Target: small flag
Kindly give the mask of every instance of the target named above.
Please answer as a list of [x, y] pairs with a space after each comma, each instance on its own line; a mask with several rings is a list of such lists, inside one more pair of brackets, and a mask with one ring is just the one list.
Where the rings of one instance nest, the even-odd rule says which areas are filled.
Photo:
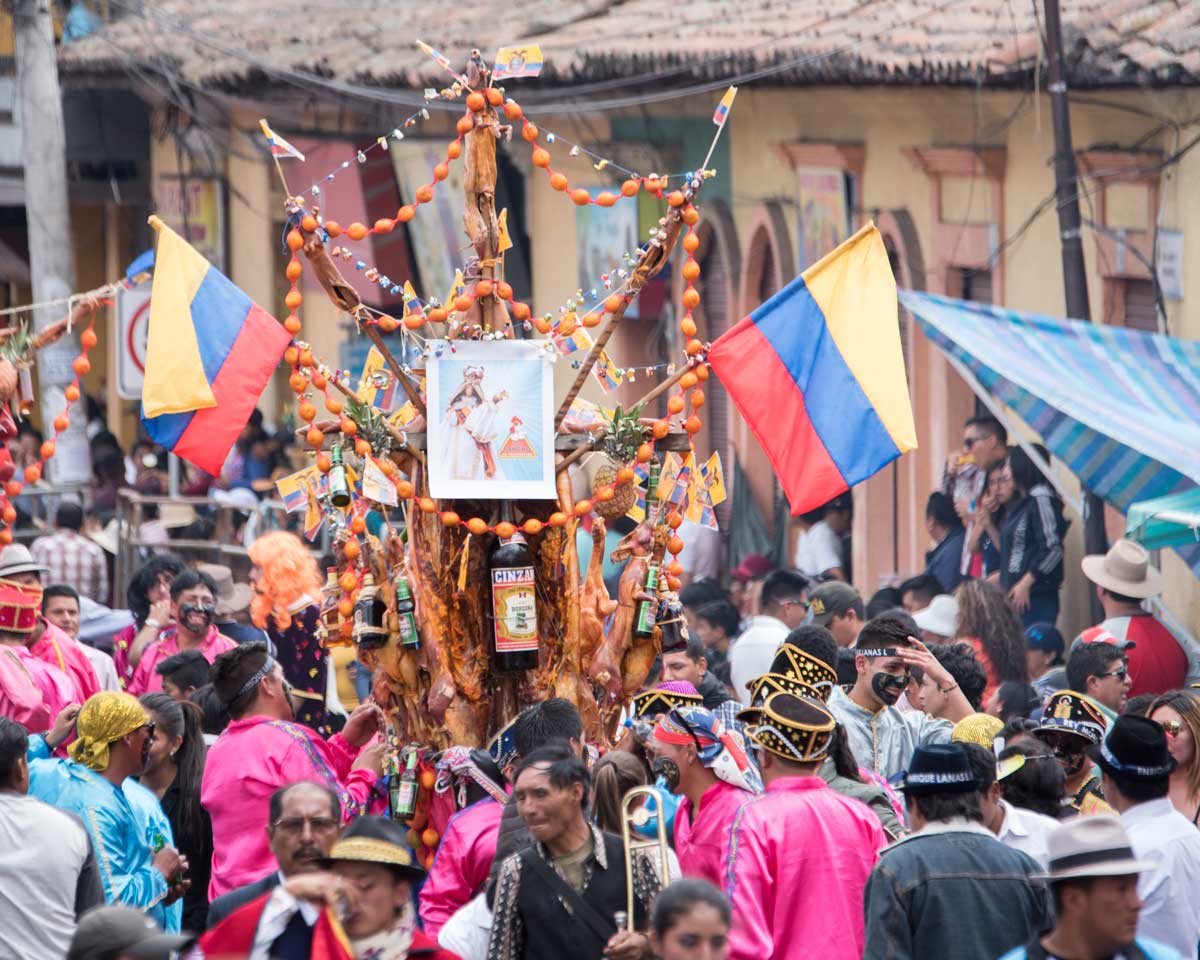
[[718, 505], [727, 499], [727, 494], [723, 478], [723, 472], [719, 452], [714, 452], [700, 469], [703, 480], [711, 501], [714, 506]]
[[361, 485], [362, 496], [366, 499], [389, 506], [397, 506], [398, 500], [396, 486], [384, 472], [375, 457], [367, 456], [364, 461]]
[[410, 281], [405, 281], [402, 296], [404, 308], [403, 317], [414, 316], [418, 316], [424, 320], [425, 314], [422, 306], [415, 293]]
[[507, 207], [501, 213], [498, 219], [498, 240], [497, 253], [501, 254], [512, 248], [513, 244], [509, 234], [507, 223]]
[[444, 303], [447, 309], [451, 308], [456, 297], [465, 293], [465, 283], [462, 271], [461, 269], [456, 269], [455, 276], [450, 289], [446, 296]]
[[298, 159], [303, 163], [306, 159], [304, 154], [297, 149], [281, 136], [273, 132], [265, 118], [260, 120], [260, 127], [271, 148], [272, 156], [276, 158], [286, 157]]
[[287, 476], [279, 478], [275, 485], [287, 513], [296, 513], [304, 508], [306, 501], [305, 484], [315, 482], [319, 482], [318, 477], [324, 479], [314, 464]]
[[693, 471], [691, 465], [691, 456], [689, 455], [688, 462], [681, 466], [667, 495], [664, 499], [677, 509], [685, 504], [693, 477]]
[[635, 477], [636, 500], [634, 506], [625, 514], [636, 523], [640, 523], [646, 519], [647, 513], [646, 495], [649, 472], [648, 464], [640, 463], [635, 463], [634, 467]]
[[373, 345], [368, 352], [360, 378], [357, 394], [359, 401], [386, 412], [390, 412], [395, 398], [397, 383], [387, 366], [383, 354]]
[[737, 86], [730, 86], [722, 98], [715, 111], [713, 117], [713, 123], [719, 127], [724, 125], [731, 107], [738, 91]]
[[415, 41], [417, 46], [425, 53], [436, 61], [440, 65], [444, 68], [453, 72], [450, 62], [444, 55], [423, 41], [419, 39]]
[[324, 522], [324, 513], [321, 507], [313, 485], [311, 481], [305, 480], [302, 485], [305, 497], [304, 535], [307, 540], [314, 541]]
[[418, 414], [415, 406], [411, 401], [407, 401], [394, 413], [389, 416], [389, 421], [393, 426], [402, 427], [415, 420]]
[[539, 45], [531, 45], [502, 47], [497, 53], [493, 70], [493, 81], [520, 77], [534, 77], [539, 75], [544, 65], [542, 52]]

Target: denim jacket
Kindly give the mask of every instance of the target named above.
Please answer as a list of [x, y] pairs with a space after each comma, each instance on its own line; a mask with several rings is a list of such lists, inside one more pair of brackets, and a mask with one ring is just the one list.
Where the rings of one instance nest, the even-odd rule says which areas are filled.
[[883, 850], [865, 888], [865, 960], [925, 960], [943, 957], [958, 960], [994, 960], [1052, 924], [1052, 911], [1046, 887], [1034, 878], [1041, 869], [1028, 855], [1004, 845], [980, 824], [962, 819], [934, 823]]

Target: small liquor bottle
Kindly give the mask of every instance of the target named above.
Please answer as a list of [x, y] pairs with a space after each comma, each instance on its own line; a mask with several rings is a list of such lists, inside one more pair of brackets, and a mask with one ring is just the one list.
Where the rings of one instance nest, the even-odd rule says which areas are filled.
[[[498, 539], [490, 557], [494, 633], [495, 665], [500, 672], [512, 672], [536, 668], [539, 658], [539, 641], [535, 575], [532, 554], [523, 535], [518, 529], [511, 537]], [[512, 513], [510, 505], [504, 502], [501, 507], [501, 519], [511, 523]]]
[[385, 623], [387, 608], [384, 599], [380, 596], [372, 574], [368, 573], [364, 577], [353, 613], [353, 640], [360, 649], [373, 649], [385, 646], [388, 640], [388, 633]]

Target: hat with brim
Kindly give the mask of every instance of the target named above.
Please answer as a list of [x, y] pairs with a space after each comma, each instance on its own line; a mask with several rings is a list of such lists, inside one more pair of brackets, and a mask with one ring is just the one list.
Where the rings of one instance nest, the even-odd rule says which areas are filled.
[[355, 820], [345, 828], [340, 839], [334, 843], [328, 856], [318, 861], [323, 867], [330, 867], [340, 863], [354, 862], [378, 864], [392, 869], [409, 881], [418, 882], [425, 876], [425, 871], [418, 866], [405, 840], [405, 829], [399, 822], [380, 816], [363, 816]]
[[834, 617], [845, 614], [860, 597], [858, 591], [848, 583], [838, 580], [832, 580], [821, 584], [809, 593], [809, 621], [820, 626], [827, 626]]
[[165, 933], [142, 912], [127, 906], [116, 904], [91, 910], [82, 917], [74, 933], [65, 960], [95, 960], [116, 956], [133, 960], [165, 960], [176, 955], [195, 940], [193, 935]]
[[7, 546], [0, 550], [0, 579], [19, 574], [33, 572], [41, 574], [48, 573], [49, 569], [45, 566], [35, 561], [28, 547], [23, 544], [15, 543]]
[[951, 638], [956, 635], [956, 623], [958, 612], [958, 604], [956, 599], [948, 594], [941, 594], [934, 597], [928, 606], [912, 615], [919, 629], [944, 637]]
[[926, 795], [977, 792], [978, 785], [965, 749], [961, 743], [952, 742], [916, 748], [913, 753], [909, 769], [903, 774], [900, 786], [906, 795]]
[[165, 530], [180, 529], [190, 526], [196, 519], [197, 515], [194, 507], [189, 504], [171, 503], [164, 503], [159, 506], [159, 521]]
[[222, 619], [230, 617], [247, 609], [254, 595], [253, 589], [247, 584], [234, 582], [231, 568], [225, 565], [205, 563], [198, 565], [197, 569], [211, 577], [217, 587], [215, 616]]
[[1046, 836], [1047, 860], [1047, 871], [1035, 877], [1053, 882], [1080, 878], [1134, 875], [1153, 868], [1153, 863], [1136, 859], [1128, 834], [1117, 817], [1108, 815], [1093, 815], [1073, 819], [1050, 831]]
[[766, 556], [759, 554], [747, 554], [739, 565], [730, 571], [730, 579], [745, 582], [767, 575], [775, 569], [774, 565]]
[[118, 519], [113, 518], [100, 530], [93, 531], [88, 534], [89, 538], [107, 553], [114, 556], [118, 553], [120, 534]]
[[1089, 749], [1089, 755], [1103, 772], [1126, 779], [1150, 783], [1166, 780], [1175, 769], [1177, 762], [1170, 754], [1164, 729], [1161, 725], [1146, 717], [1130, 714], [1119, 716], [1109, 729], [1102, 743]]
[[778, 648], [769, 673], [789, 677], [807, 686], [810, 690], [804, 692], [808, 695], [815, 695], [824, 702], [828, 699], [837, 680], [836, 670], [821, 660], [785, 640]]
[[746, 735], [754, 745], [792, 763], [812, 763], [827, 756], [837, 722], [823, 702], [810, 696], [799, 696], [784, 692], [775, 692], [768, 696], [755, 723]]
[[687, 706], [703, 706], [703, 698], [690, 683], [679, 681], [668, 681], [652, 689], [643, 691], [632, 698], [631, 705], [633, 716], [639, 718], [656, 716], [669, 710], [674, 707]]
[[1100, 744], [1104, 738], [1107, 722], [1103, 715], [1084, 695], [1072, 690], [1062, 690], [1052, 694], [1044, 706], [1041, 723], [1035, 728], [1034, 733], [1049, 732], [1072, 734], [1086, 740], [1093, 745]]
[[1140, 599], [1152, 597], [1162, 592], [1162, 574], [1150, 564], [1148, 551], [1141, 545], [1125, 538], [1115, 542], [1106, 554], [1085, 556], [1081, 562], [1082, 571], [1089, 580], [1107, 590], [1125, 596]]

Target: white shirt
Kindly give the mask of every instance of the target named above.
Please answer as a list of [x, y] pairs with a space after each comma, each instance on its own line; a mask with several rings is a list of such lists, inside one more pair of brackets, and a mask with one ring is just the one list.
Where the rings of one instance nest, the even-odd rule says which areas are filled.
[[1016, 807], [1002, 799], [999, 803], [1004, 815], [997, 838], [1007, 846], [1019, 850], [1037, 861], [1044, 868], [1048, 869], [1049, 859], [1046, 838], [1049, 832], [1060, 826], [1060, 822], [1050, 817], [1027, 809]]
[[1138, 925], [1138, 936], [1153, 939], [1172, 947], [1185, 957], [1194, 956], [1200, 937], [1200, 831], [1174, 808], [1169, 798], [1164, 797], [1134, 806], [1120, 814], [1120, 820], [1128, 833], [1137, 859], [1156, 863], [1155, 868], [1141, 873], [1138, 883], [1138, 894], [1144, 902]]
[[678, 558], [684, 572], [691, 574], [693, 580], [707, 579], [716, 581], [720, 575], [720, 561], [721, 539], [718, 531], [685, 519], [677, 532], [685, 545]]
[[442, 948], [458, 955], [463, 960], [487, 960], [492, 922], [492, 915], [487, 905], [486, 893], [480, 893], [452, 915], [438, 932], [437, 942]]
[[80, 642], [80, 646], [93, 668], [102, 691], [122, 692], [122, 689], [113, 658], [108, 654], [86, 643]]
[[810, 579], [819, 577], [829, 570], [842, 567], [844, 562], [841, 540], [825, 521], [821, 520], [802, 533], [797, 543], [794, 559], [794, 567]]
[[66, 955], [76, 926], [75, 908], [77, 884], [89, 851], [88, 837], [82, 824], [63, 812], [32, 797], [5, 791], [0, 796], [0, 957], [62, 957]]
[[778, 648], [790, 631], [782, 621], [772, 616], [760, 615], [751, 618], [746, 628], [737, 638], [730, 649], [731, 681], [739, 700], [748, 707], [752, 698], [746, 684], [769, 671]]
[[314, 926], [320, 916], [321, 908], [306, 900], [297, 899], [282, 886], [283, 879], [281, 875], [281, 885], [274, 888], [260, 915], [251, 951], [249, 955], [250, 960], [269, 960], [269, 954], [272, 944], [283, 933], [294, 914], [298, 911], [310, 928]]

